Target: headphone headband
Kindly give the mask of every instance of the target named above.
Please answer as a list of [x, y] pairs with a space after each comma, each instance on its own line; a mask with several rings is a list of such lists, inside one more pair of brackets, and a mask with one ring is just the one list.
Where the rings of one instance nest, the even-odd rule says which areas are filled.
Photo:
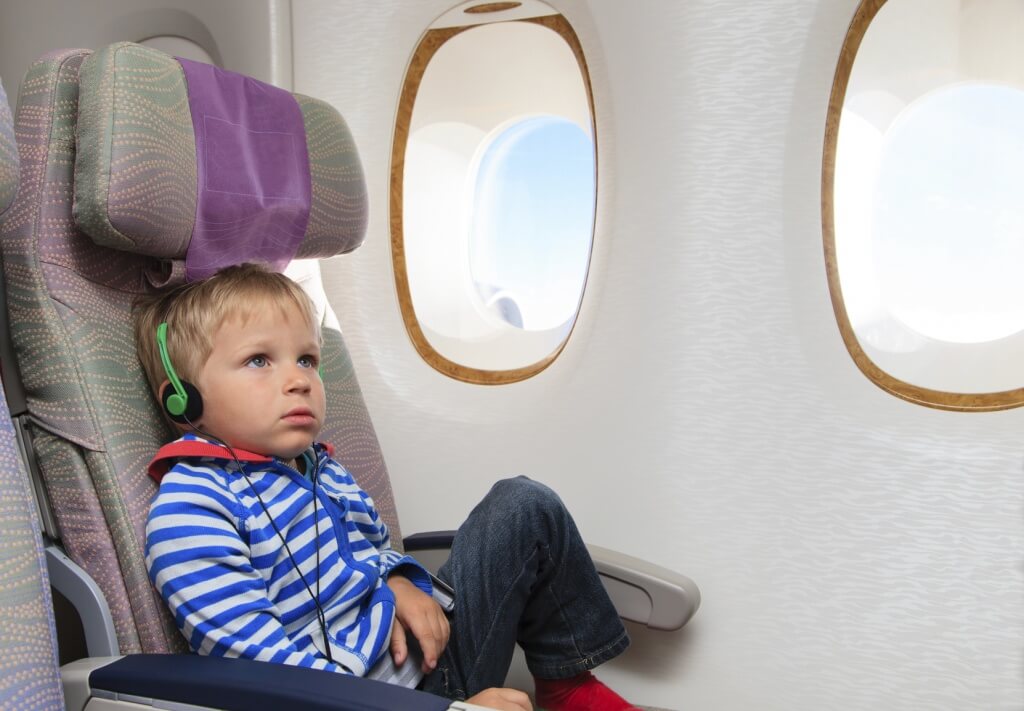
[[[183, 383], [178, 376], [170, 360], [167, 345], [167, 334], [168, 326], [167, 322], [162, 322], [157, 329], [156, 337], [160, 358], [167, 377], [174, 392], [167, 394], [163, 397], [164, 406], [171, 418], [178, 422], [184, 423], [189, 419], [198, 419], [201, 409], [201, 399], [196, 389], [188, 383]], [[190, 413], [190, 399], [195, 401]]]

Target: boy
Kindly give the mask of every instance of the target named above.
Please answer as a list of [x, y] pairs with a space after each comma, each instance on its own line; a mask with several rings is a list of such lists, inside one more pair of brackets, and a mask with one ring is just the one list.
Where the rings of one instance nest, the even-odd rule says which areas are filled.
[[[450, 558], [434, 580], [414, 559], [391, 549], [388, 532], [370, 498], [316, 438], [325, 420], [325, 394], [318, 372], [321, 334], [307, 294], [287, 278], [252, 264], [229, 268], [208, 279], [141, 299], [135, 311], [135, 333], [140, 359], [152, 388], [183, 436], [160, 450], [149, 471], [161, 483], [147, 522], [146, 559], [149, 574], [193, 649], [203, 655], [238, 656], [361, 675], [380, 675], [390, 651], [397, 672], [423, 672], [404, 682], [439, 695], [501, 709], [530, 709], [525, 693], [498, 687], [506, 675], [515, 642], [521, 643], [536, 681], [538, 703], [549, 710], [634, 708], [588, 673], [590, 669], [624, 651], [629, 639], [602, 587], [572, 519], [552, 491], [523, 477], [498, 483], [459, 529]], [[434, 599], [435, 587], [447, 583], [457, 591], [450, 618]], [[422, 664], [407, 663], [413, 641], [422, 649]]]

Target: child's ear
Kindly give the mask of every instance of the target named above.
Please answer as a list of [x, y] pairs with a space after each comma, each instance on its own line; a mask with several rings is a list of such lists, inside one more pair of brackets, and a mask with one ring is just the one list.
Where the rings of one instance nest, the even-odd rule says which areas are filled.
[[164, 404], [167, 388], [171, 387], [170, 381], [165, 379], [158, 387], [157, 392], [157, 398], [160, 409], [166, 413]]

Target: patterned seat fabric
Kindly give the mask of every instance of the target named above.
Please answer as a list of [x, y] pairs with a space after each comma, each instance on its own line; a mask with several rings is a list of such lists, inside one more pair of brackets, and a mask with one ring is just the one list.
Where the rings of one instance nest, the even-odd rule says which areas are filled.
[[59, 677], [53, 608], [40, 532], [28, 478], [21, 464], [10, 419], [5, 413], [0, 413], [0, 526], [4, 530], [0, 546], [0, 709], [64, 709], [64, 701]]
[[[254, 188], [197, 161], [197, 154], [223, 158], [209, 132], [197, 138], [193, 121], [235, 131], [228, 141], [273, 132], [238, 128], [237, 122], [189, 111], [189, 87], [181, 63], [158, 51], [123, 42], [96, 53], [71, 49], [44, 56], [28, 71], [16, 119], [25, 184], [0, 235], [13, 340], [32, 417], [37, 424], [33, 440], [67, 554], [97, 581], [110, 605], [121, 653], [185, 651], [187, 647], [149, 582], [143, 560], [144, 523], [155, 486], [146, 475], [146, 464], [159, 446], [174, 437], [151, 396], [136, 357], [129, 319], [134, 296], [224, 257], [199, 239], [203, 227], [220, 219], [202, 206], [196, 178], [206, 170], [203, 186], [245, 198]], [[268, 258], [280, 264], [292, 257], [320, 257], [348, 251], [361, 243], [366, 221], [366, 189], [350, 134], [337, 112], [322, 102], [296, 96], [307, 146], [296, 152], [293, 138], [279, 142], [292, 156], [308, 154], [308, 220], [303, 230], [277, 213], [263, 220], [264, 207], [293, 198], [289, 184], [241, 215], [227, 254], [234, 264], [267, 255], [245, 239], [255, 231], [283, 235], [287, 254], [273, 253]], [[340, 332], [325, 328], [324, 375], [328, 397], [328, 427], [322, 436], [376, 500], [397, 542], [400, 538], [387, 471]], [[272, 89], [247, 79], [240, 85], [257, 94]], [[238, 77], [225, 72], [215, 77], [231, 85]], [[276, 161], [277, 171], [293, 165]]]
[[[29, 481], [21, 463], [2, 388], [0, 388], [0, 528], [3, 532], [0, 538], [0, 709], [62, 709], [64, 705], [62, 690], [59, 682], [52, 602], [39, 528]], [[0, 220], [13, 199], [18, 183], [18, 156], [14, 139], [12, 119], [4, 90], [0, 84]]]

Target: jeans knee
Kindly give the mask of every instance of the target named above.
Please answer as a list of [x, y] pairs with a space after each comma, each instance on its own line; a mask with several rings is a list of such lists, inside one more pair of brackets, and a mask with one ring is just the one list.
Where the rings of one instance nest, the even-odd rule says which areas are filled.
[[496, 497], [502, 507], [513, 508], [518, 511], [536, 513], [560, 518], [565, 515], [565, 507], [558, 495], [550, 488], [543, 484], [530, 479], [524, 476], [513, 477], [498, 482], [492, 487], [490, 495]]

